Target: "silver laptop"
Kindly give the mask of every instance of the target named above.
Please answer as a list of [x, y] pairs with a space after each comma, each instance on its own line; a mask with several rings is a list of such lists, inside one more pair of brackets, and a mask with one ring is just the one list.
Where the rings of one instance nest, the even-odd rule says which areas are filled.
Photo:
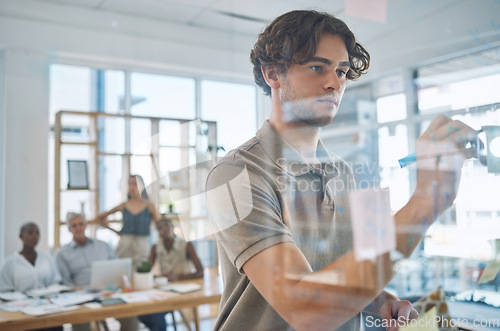
[[118, 288], [123, 286], [122, 276], [126, 275], [131, 282], [132, 270], [132, 259], [128, 258], [121, 258], [123, 259], [102, 260], [96, 261], [92, 263], [91, 268], [91, 282], [90, 287], [95, 289], [114, 288]]

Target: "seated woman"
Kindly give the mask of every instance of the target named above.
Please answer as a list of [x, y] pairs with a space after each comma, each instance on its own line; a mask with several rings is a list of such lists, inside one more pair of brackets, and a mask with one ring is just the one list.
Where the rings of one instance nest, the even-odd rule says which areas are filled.
[[[0, 292], [9, 291], [14, 291], [25, 292], [34, 289], [46, 287], [53, 284], [59, 283], [61, 280], [55, 261], [51, 256], [42, 252], [35, 250], [35, 248], [38, 243], [40, 234], [38, 226], [33, 221], [25, 224], [21, 227], [19, 236], [23, 243], [22, 250], [13, 254], [13, 255], [6, 259], [0, 271]], [[43, 329], [41, 330], [63, 330], [62, 326], [58, 327]]]
[[176, 237], [174, 233], [174, 227], [171, 221], [166, 218], [161, 218], [156, 225], [161, 239], [159, 243], [152, 246], [149, 259], [152, 264], [158, 259], [161, 275], [167, 277], [169, 281], [199, 278], [203, 278], [203, 268], [201, 263], [192, 244]]
[[[160, 237], [160, 242], [152, 246], [149, 259], [152, 264], [158, 259], [161, 275], [167, 277], [169, 281], [199, 278], [203, 278], [203, 268], [201, 263], [192, 244], [178, 238], [174, 234], [174, 227], [171, 221], [166, 218], [161, 218], [156, 224]], [[153, 331], [166, 329], [165, 313], [138, 316], [140, 321]]]
[[0, 271], [0, 292], [9, 291], [16, 291], [25, 292], [32, 289], [43, 288], [60, 282], [61, 278], [54, 260], [51, 256], [42, 252], [35, 250], [35, 247], [38, 243], [40, 234], [38, 226], [34, 223], [30, 222], [25, 224], [21, 227], [19, 236], [23, 243], [22, 250], [7, 258]]

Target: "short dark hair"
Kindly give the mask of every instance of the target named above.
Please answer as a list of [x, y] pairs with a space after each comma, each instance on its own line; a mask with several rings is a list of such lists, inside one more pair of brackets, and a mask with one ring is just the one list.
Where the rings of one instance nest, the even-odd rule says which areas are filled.
[[164, 222], [165, 223], [171, 227], [174, 228], [174, 226], [172, 220], [166, 217], [161, 217], [157, 222], [158, 225], [160, 222]]
[[265, 81], [261, 70], [262, 66], [274, 65], [280, 73], [285, 73], [291, 64], [303, 64], [313, 57], [316, 52], [321, 36], [326, 33], [339, 36], [344, 40], [349, 55], [350, 69], [345, 77], [350, 80], [354, 80], [367, 72], [370, 61], [370, 55], [356, 40], [354, 35], [344, 22], [330, 14], [311, 10], [296, 10], [284, 14], [275, 19], [259, 36], [250, 56], [253, 67], [254, 78], [257, 85], [263, 89], [265, 95], [270, 95], [271, 90]]
[[36, 227], [39, 231], [39, 228], [37, 224], [31, 221], [29, 221], [21, 226], [20, 231], [20, 236], [25, 232], [31, 227]]

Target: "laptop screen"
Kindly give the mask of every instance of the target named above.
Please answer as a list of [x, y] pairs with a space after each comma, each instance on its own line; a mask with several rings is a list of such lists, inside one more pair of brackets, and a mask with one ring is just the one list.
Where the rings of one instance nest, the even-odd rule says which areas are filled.
[[90, 287], [95, 289], [112, 288], [117, 288], [122, 287], [122, 276], [126, 275], [130, 280], [132, 275], [132, 260], [129, 258], [121, 258], [123, 259], [102, 260], [96, 261], [92, 263], [91, 270], [91, 282]]

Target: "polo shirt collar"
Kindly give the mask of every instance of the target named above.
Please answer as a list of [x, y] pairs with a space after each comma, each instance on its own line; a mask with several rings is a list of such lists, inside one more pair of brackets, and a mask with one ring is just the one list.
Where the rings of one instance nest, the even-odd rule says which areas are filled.
[[[81, 245], [80, 245], [73, 239], [69, 244], [71, 248], [81, 247]], [[87, 241], [85, 245], [91, 244], [93, 241], [93, 239], [88, 237], [87, 236]]]
[[[318, 169], [305, 161], [300, 154], [279, 135], [270, 124], [267, 119], [256, 134], [257, 139], [263, 148], [265, 152], [273, 161], [276, 165], [284, 171], [296, 177], [312, 171], [316, 171]], [[337, 176], [339, 172], [335, 166], [330, 155], [320, 140], [319, 140], [316, 152], [316, 156], [321, 163], [323, 170], [327, 176], [332, 178]]]

